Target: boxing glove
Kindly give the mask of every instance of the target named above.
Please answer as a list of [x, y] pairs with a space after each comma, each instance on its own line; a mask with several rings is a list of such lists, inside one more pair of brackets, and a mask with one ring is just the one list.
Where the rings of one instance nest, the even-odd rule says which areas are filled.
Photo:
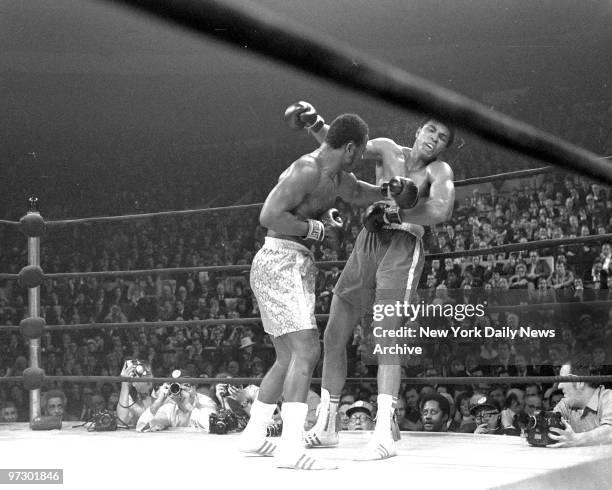
[[319, 115], [314, 107], [309, 103], [302, 101], [300, 101], [293, 104], [286, 109], [284, 116], [286, 123], [291, 129], [298, 130], [306, 128], [313, 132], [317, 132], [321, 130], [325, 123], [324, 119]]
[[343, 241], [344, 230], [343, 229], [343, 223], [338, 210], [334, 208], [331, 208], [320, 216], [319, 220], [308, 219], [309, 228], [308, 233], [305, 238], [318, 243], [323, 243], [324, 245], [333, 249], [337, 249]]
[[419, 191], [417, 186], [412, 179], [397, 176], [392, 178], [389, 182], [383, 183], [381, 187], [381, 192], [384, 197], [394, 199], [398, 206], [402, 209], [408, 209], [414, 207], [418, 201]]
[[383, 202], [378, 202], [369, 206], [364, 213], [362, 218], [362, 222], [367, 231], [375, 233], [383, 229], [385, 225], [394, 224], [392, 223], [399, 224], [402, 222], [399, 213], [399, 206]]
[[331, 208], [320, 216], [320, 221], [323, 223], [325, 231], [324, 236], [323, 245], [337, 251], [343, 242], [344, 236], [343, 221], [338, 210], [334, 208]]

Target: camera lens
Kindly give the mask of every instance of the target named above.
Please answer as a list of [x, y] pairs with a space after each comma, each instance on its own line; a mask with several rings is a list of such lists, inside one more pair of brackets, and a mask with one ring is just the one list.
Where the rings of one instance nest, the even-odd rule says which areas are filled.
[[180, 394], [181, 390], [181, 387], [179, 383], [178, 383], [175, 382], [170, 385], [170, 392], [172, 395], [176, 395]]

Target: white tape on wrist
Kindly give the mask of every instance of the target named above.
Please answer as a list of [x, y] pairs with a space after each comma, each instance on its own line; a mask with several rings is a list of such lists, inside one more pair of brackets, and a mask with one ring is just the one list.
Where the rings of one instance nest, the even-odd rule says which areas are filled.
[[386, 224], [401, 224], [402, 222], [399, 206], [395, 205], [389, 205], [385, 210], [384, 216], [384, 220]]
[[323, 224], [321, 221], [310, 219], [307, 220], [309, 226], [307, 234], [305, 238], [319, 242], [323, 241], [325, 234], [325, 229]]
[[317, 116], [317, 120], [311, 125], [307, 126], [306, 127], [307, 130], [312, 133], [316, 133], [322, 129], [325, 123], [324, 119], [320, 116]]

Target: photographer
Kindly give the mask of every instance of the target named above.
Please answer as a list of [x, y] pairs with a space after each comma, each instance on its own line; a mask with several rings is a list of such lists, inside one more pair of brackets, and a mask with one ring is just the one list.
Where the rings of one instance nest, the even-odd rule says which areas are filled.
[[[219, 383], [214, 386], [214, 392], [219, 404], [219, 408], [218, 415], [222, 414], [224, 410], [233, 413], [232, 421], [225, 424], [230, 431], [241, 432], [245, 427], [250, 417], [251, 407], [257, 396], [260, 387], [253, 385], [249, 385], [245, 387], [222, 383]], [[267, 430], [267, 435], [271, 437], [280, 435], [282, 430], [282, 421], [271, 418], [268, 423]], [[226, 432], [215, 431], [212, 427], [210, 432], [221, 433]]]
[[501, 422], [501, 411], [498, 403], [494, 400], [489, 400], [485, 397], [483, 397], [477, 401], [477, 404], [470, 409], [470, 413], [474, 418], [476, 425], [477, 425], [473, 433], [476, 434], [486, 434], [503, 435], [505, 432]]
[[134, 426], [142, 414], [152, 405], [154, 400], [151, 395], [152, 387], [152, 383], [144, 381], [136, 381], [137, 379], [153, 377], [153, 373], [149, 364], [138, 360], [126, 360], [121, 373], [121, 377], [131, 377], [135, 378], [135, 382], [122, 382], [116, 412], [118, 418], [128, 426]]
[[138, 419], [136, 430], [142, 432], [160, 431], [172, 427], [192, 427], [209, 432], [209, 416], [217, 411], [217, 407], [209, 397], [197, 393], [195, 386], [181, 381], [180, 379], [193, 376], [185, 370], [175, 370], [171, 376], [176, 379], [171, 383], [164, 383], [157, 392], [157, 397], [150, 407]]
[[[597, 383], [583, 382], [573, 382], [571, 383], [559, 383], [559, 388], [563, 391], [564, 396], [555, 407], [553, 411], [561, 414], [565, 425], [565, 429], [551, 427], [549, 437], [557, 442], [548, 447], [565, 447], [607, 444], [612, 443], [612, 390], [606, 389]], [[589, 359], [577, 359], [563, 364], [560, 371], [560, 376], [589, 375]]]

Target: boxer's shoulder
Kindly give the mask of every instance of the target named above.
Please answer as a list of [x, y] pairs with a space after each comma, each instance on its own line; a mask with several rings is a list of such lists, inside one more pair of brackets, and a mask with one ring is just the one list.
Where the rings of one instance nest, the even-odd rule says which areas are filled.
[[449, 164], [441, 160], [435, 160], [427, 165], [426, 169], [430, 180], [447, 180], [454, 181], [454, 175], [452, 169]]
[[321, 177], [321, 166], [316, 157], [311, 154], [306, 154], [294, 161], [280, 176], [279, 181], [298, 181], [300, 185], [304, 186], [305, 184], [316, 185]]

